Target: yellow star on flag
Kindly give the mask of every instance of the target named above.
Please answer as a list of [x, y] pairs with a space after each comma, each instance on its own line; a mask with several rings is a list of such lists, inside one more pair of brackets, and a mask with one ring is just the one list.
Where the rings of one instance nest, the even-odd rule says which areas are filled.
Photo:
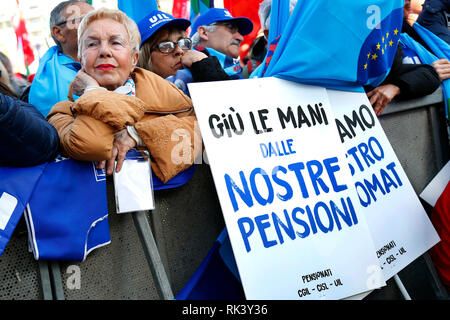
[[389, 41], [389, 46], [392, 46], [393, 45], [393, 41], [391, 41], [393, 40]]
[[382, 39], [383, 44], [385, 39], [383, 36]]
[[372, 55], [372, 60], [376, 60], [377, 56], [378, 57], [376, 53]]
[[368, 67], [367, 62], [364, 66], [364, 69], [367, 69], [367, 65]]
[[390, 37], [389, 36], [389, 32], [386, 33], [386, 38]]
[[370, 55], [370, 51], [367, 55], [368, 60], [369, 59], [371, 54]]
[[380, 45], [379, 42], [376, 46], [379, 51], [380, 49]]
[[397, 27], [394, 31], [394, 35], [397, 35], [398, 31]]
[[382, 49], [382, 53], [384, 56], [384, 49]]

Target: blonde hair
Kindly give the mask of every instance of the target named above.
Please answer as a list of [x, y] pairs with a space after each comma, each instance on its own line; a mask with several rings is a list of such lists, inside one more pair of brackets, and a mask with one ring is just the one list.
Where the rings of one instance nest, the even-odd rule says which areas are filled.
[[94, 10], [88, 13], [82, 20], [79, 26], [78, 33], [78, 56], [81, 60], [81, 54], [83, 49], [81, 39], [83, 34], [86, 30], [90, 23], [96, 20], [103, 19], [111, 19], [120, 23], [124, 26], [127, 32], [129, 38], [130, 46], [133, 52], [134, 53], [139, 52], [139, 46], [141, 39], [140, 33], [136, 23], [123, 12], [117, 9], [99, 8], [101, 9]]

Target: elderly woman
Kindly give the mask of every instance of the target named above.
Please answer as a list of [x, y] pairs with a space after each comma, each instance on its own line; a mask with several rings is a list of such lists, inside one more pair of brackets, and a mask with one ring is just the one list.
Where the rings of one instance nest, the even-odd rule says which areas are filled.
[[[121, 169], [126, 154], [132, 147], [147, 147], [152, 157], [152, 168], [157, 177], [166, 182], [193, 163], [194, 156], [194, 123], [195, 119], [191, 100], [171, 83], [152, 73], [136, 67], [139, 55], [140, 34], [136, 24], [121, 11], [102, 8], [91, 12], [84, 17], [78, 31], [78, 53], [82, 68], [69, 89], [69, 101], [60, 102], [53, 107], [47, 119], [57, 129], [64, 154], [75, 159], [99, 162], [99, 168], [107, 167], [107, 173], [112, 174], [116, 160], [116, 173]], [[183, 142], [188, 141], [188, 148], [179, 148], [180, 135]], [[172, 150], [185, 150], [183, 156]], [[73, 101], [72, 92], [81, 97]]]
[[174, 83], [187, 94], [186, 84], [192, 82], [200, 82], [226, 80], [231, 79], [222, 68], [216, 56], [208, 56], [204, 53], [197, 50], [192, 50], [192, 40], [187, 36], [186, 31], [190, 25], [190, 21], [185, 19], [177, 19], [169, 14], [154, 10], [138, 23], [139, 30], [141, 34], [141, 42], [140, 49], [139, 66], [145, 69], [149, 70]]

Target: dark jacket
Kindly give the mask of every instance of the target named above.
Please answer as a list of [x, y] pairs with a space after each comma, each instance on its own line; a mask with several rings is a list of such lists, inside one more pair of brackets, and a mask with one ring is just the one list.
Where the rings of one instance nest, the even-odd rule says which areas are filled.
[[59, 145], [59, 139], [56, 129], [46, 121], [39, 111], [34, 107], [16, 98], [10, 97], [0, 93], [0, 165], [7, 166], [30, 166], [39, 164], [53, 159], [57, 156], [57, 152]]
[[426, 0], [423, 5], [423, 9], [419, 16], [417, 20], [418, 23], [432, 32], [439, 37], [445, 41], [450, 44], [450, 33], [448, 29], [448, 25], [446, 15], [446, 13], [450, 13], [450, 0]]
[[427, 50], [432, 53], [434, 53], [433, 52], [426, 43], [412, 26], [408, 24], [408, 23], [406, 19], [405, 20], [404, 18], [401, 32], [404, 33], [408, 34], [411, 38], [420, 44]]
[[425, 64], [407, 64], [403, 63], [403, 52], [400, 46], [398, 46], [392, 67], [388, 75], [381, 85], [389, 84], [393, 84], [399, 87], [401, 92], [397, 99], [409, 99], [421, 97], [433, 93], [440, 85], [439, 76], [433, 67]]
[[194, 82], [203, 82], [216, 81], [231, 80], [231, 77], [227, 75], [227, 74], [222, 68], [219, 61], [218, 61], [217, 57], [213, 56], [208, 56], [208, 57], [192, 64], [190, 70], [192, 74]]

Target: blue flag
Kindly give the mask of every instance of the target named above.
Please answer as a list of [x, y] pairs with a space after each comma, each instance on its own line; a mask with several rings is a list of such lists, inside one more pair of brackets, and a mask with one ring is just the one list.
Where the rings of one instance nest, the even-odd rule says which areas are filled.
[[270, 17], [270, 23], [268, 39], [268, 44], [273, 43], [275, 39], [279, 37], [282, 33], [288, 21], [290, 15], [289, 8], [290, 0], [276, 0], [272, 2], [272, 5], [269, 11]]
[[118, 0], [118, 8], [122, 11], [129, 17], [137, 23], [151, 12], [155, 10], [159, 10], [156, 0]]
[[203, 261], [196, 271], [182, 290], [178, 294], [175, 298], [177, 300], [245, 300], [245, 296], [235, 260], [226, 228], [225, 228], [214, 243], [212, 247]]
[[298, 2], [282, 33], [275, 51], [268, 65], [265, 76], [273, 76], [288, 80], [341, 90], [363, 92], [362, 85], [368, 85], [377, 86], [382, 82], [390, 70], [395, 54], [399, 39], [403, 16], [403, 0], [370, 0], [351, 1], [337, 0], [332, 2], [323, 0], [304, 0]]
[[110, 237], [108, 220], [106, 190], [106, 176], [102, 170], [97, 170], [93, 162], [85, 162], [68, 159], [63, 159], [49, 163], [41, 177], [29, 202], [25, 216], [29, 233], [29, 243], [34, 255], [35, 259], [47, 259], [60, 260], [83, 261], [92, 250], [110, 243]]
[[[405, 37], [403, 40], [405, 44], [409, 44], [410, 48], [414, 50], [418, 55], [422, 62], [430, 65], [436, 60], [444, 58], [450, 61], [450, 45], [437, 36], [433, 33], [416, 22], [412, 25], [414, 29], [425, 42], [432, 51], [433, 51], [434, 55], [429, 55], [427, 50], [422, 46], [413, 40], [414, 39], [409, 40]], [[447, 79], [441, 82], [442, 90], [443, 88], [444, 99], [446, 106], [445, 110], [446, 114], [446, 118], [449, 119], [450, 100], [450, 79]]]
[[255, 77], [259, 78], [263, 76], [267, 69], [268, 65], [272, 58], [275, 50], [277, 46], [281, 35], [287, 23], [290, 16], [290, 0], [274, 0], [265, 19], [266, 21], [270, 15], [270, 23], [268, 39], [268, 49], [265, 57], [262, 62], [252, 73], [249, 78], [253, 78]]
[[35, 188], [36, 183], [38, 182], [47, 164], [43, 164], [37, 166], [20, 168], [12, 167], [0, 167], [0, 256], [1, 256], [15, 229]]

